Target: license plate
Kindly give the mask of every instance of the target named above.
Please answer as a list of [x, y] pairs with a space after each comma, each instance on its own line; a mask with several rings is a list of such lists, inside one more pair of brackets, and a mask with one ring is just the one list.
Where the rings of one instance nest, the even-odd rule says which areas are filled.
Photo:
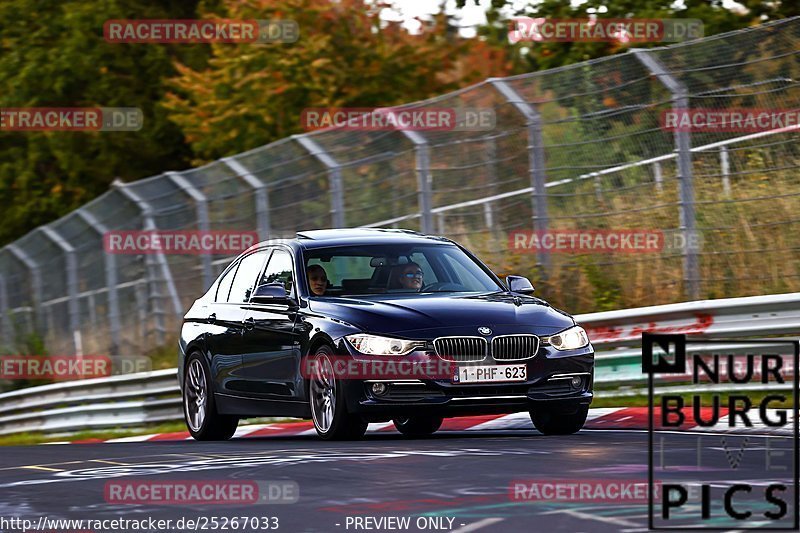
[[453, 379], [453, 383], [490, 383], [494, 382], [527, 381], [527, 366], [523, 364], [520, 365], [504, 365], [482, 366], [465, 366], [459, 367]]

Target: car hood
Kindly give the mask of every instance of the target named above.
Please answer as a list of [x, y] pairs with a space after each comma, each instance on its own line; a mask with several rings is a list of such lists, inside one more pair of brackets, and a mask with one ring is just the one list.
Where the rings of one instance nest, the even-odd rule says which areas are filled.
[[412, 338], [430, 338], [449, 335], [477, 335], [477, 327], [490, 327], [495, 335], [514, 333], [530, 333], [545, 335], [556, 333], [573, 325], [574, 321], [571, 316], [555, 309], [542, 300], [528, 296], [505, 293], [492, 293], [483, 295], [423, 294], [410, 295], [400, 294], [372, 295], [361, 298], [315, 298], [309, 301], [310, 310], [314, 313], [344, 321], [370, 333], [394, 334]]

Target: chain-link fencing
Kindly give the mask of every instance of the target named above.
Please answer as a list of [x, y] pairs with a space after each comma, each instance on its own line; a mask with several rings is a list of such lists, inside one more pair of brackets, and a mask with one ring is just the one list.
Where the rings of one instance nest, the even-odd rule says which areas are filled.
[[[103, 235], [117, 230], [256, 230], [261, 238], [290, 237], [302, 229], [357, 226], [407, 228], [451, 237], [474, 251], [499, 274], [529, 275], [541, 296], [574, 313], [708, 298], [796, 291], [800, 285], [800, 257], [794, 238], [800, 207], [798, 127], [770, 128], [751, 133], [667, 131], [659, 121], [664, 111], [676, 108], [755, 108], [800, 109], [797, 88], [800, 77], [800, 19], [796, 18], [663, 48], [638, 50], [546, 71], [485, 81], [457, 92], [407, 106], [413, 108], [493, 109], [497, 121], [495, 129], [466, 131], [360, 131], [324, 130], [295, 136], [188, 171], [171, 172], [130, 183], [116, 182], [107, 193], [59, 220], [39, 228], [0, 250], [0, 324], [4, 350], [17, 352], [40, 342], [49, 353], [139, 353], [175, 340], [182, 315], [230, 260], [229, 255], [106, 254]], [[699, 235], [699, 246], [665, 247], [653, 253], [556, 253], [515, 249], [509, 242], [509, 233], [520, 230], [568, 230], [654, 229], [680, 236]]]

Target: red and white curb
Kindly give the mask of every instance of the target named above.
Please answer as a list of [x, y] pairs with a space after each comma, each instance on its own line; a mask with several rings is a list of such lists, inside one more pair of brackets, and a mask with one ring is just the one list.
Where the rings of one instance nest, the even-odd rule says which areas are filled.
[[[644, 430], [648, 429], [648, 407], [643, 407], [591, 408], [585, 425], [585, 429]], [[444, 420], [440, 431], [528, 430], [532, 430], [533, 426], [528, 413], [522, 412], [506, 415], [491, 415], [450, 418]], [[312, 436], [316, 434], [311, 421], [301, 421], [299, 422], [276, 423], [239, 426], [233, 438], [282, 437]], [[689, 416], [677, 430], [684, 431], [702, 431], [732, 433], [742, 432], [764, 434], [790, 434], [793, 424], [777, 429], [765, 426], [753, 416], [753, 428], [730, 428], [726, 410], [722, 410], [718, 424], [708, 427], [701, 427]], [[108, 440], [92, 439], [77, 441], [72, 443], [96, 443], [105, 442], [114, 443], [176, 441], [191, 439], [189, 432], [178, 432], [118, 438]], [[392, 422], [370, 424], [367, 433], [397, 433]], [[710, 419], [711, 411], [704, 408], [702, 413], [703, 419]]]

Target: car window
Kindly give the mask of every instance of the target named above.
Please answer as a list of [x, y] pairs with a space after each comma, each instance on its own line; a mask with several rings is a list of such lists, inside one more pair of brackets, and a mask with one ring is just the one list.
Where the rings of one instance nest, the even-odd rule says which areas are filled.
[[268, 250], [263, 250], [247, 256], [241, 260], [233, 281], [228, 301], [238, 303], [248, 301], [257, 277], [267, 256]]
[[232, 284], [238, 265], [237, 264], [230, 268], [218, 284], [215, 300], [217, 302], [227, 302]]
[[265, 284], [282, 283], [287, 293], [291, 295], [293, 283], [292, 261], [290, 253], [284, 250], [276, 249], [271, 257], [264, 273], [259, 282], [259, 286]]
[[[351, 246], [321, 247], [305, 252], [306, 267], [318, 265], [324, 269], [329, 283], [324, 296], [334, 297], [339, 296], [392, 293], [461, 292], [487, 292], [501, 289], [493, 279], [472, 259], [456, 246], [443, 244], [403, 245], [380, 244]], [[411, 282], [417, 275], [408, 264], [417, 264], [422, 274], [422, 287], [418, 281]]]
[[435, 274], [426, 255], [422, 252], [416, 252], [410, 255], [411, 262], [417, 263], [421, 268], [424, 275], [424, 280], [426, 286], [440, 281]]
[[443, 253], [442, 258], [443, 262], [449, 267], [451, 268], [455, 277], [452, 281], [459, 284], [467, 286], [472, 286], [480, 282], [479, 281], [475, 274], [468, 269], [454, 257], [447, 253]]
[[341, 286], [342, 279], [349, 278], [371, 278], [375, 269], [370, 264], [371, 256], [337, 256], [326, 262], [319, 259], [312, 259], [308, 261], [307, 267], [318, 265], [324, 269], [328, 279], [333, 286]]

